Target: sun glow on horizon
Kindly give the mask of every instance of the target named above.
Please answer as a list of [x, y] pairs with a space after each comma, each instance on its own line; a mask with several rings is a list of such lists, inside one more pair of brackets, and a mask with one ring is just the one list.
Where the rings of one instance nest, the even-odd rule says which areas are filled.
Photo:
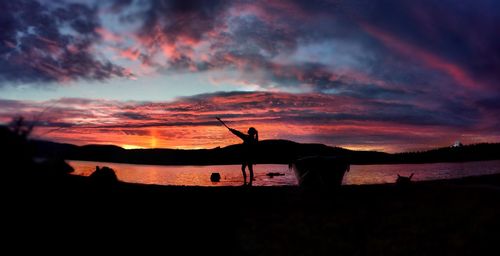
[[125, 149], [144, 149], [144, 147], [139, 146], [135, 145], [123, 144], [120, 146]]
[[150, 130], [150, 137], [151, 135], [150, 144], [150, 148], [156, 148], [158, 144], [157, 134], [157, 130], [154, 128]]

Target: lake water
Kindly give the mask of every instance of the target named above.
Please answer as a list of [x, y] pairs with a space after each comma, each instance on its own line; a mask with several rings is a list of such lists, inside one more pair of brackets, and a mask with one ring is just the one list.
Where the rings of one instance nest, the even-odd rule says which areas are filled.
[[[242, 177], [240, 165], [194, 166], [167, 166], [127, 164], [70, 160], [68, 163], [75, 168], [74, 174], [88, 176], [95, 170], [95, 166], [107, 166], [115, 170], [118, 177], [121, 181], [136, 183], [168, 185], [211, 186], [237, 186], [242, 184]], [[413, 180], [425, 180], [446, 179], [478, 175], [500, 173], [500, 160], [485, 161], [458, 163], [411, 164], [377, 165], [352, 165], [350, 170], [344, 178], [343, 184], [367, 184], [394, 183], [398, 173], [405, 176], [415, 172]], [[255, 178], [254, 185], [263, 186], [296, 185], [297, 181], [293, 172], [288, 170], [288, 165], [261, 164], [254, 167]], [[221, 182], [210, 182], [210, 174], [217, 171], [221, 176]], [[267, 172], [278, 172], [284, 174], [283, 176], [268, 177]]]

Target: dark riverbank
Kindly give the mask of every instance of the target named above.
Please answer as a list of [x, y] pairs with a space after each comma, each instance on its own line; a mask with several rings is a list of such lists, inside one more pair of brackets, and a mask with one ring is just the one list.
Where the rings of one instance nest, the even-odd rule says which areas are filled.
[[93, 184], [85, 177], [70, 176], [42, 180], [38, 178], [9, 188], [7, 214], [9, 238], [15, 242], [43, 244], [45, 249], [56, 251], [62, 249], [61, 244], [80, 250], [94, 250], [101, 245], [107, 251], [138, 250], [144, 253], [152, 249], [169, 254], [181, 254], [195, 252], [240, 255], [472, 255], [495, 254], [498, 250], [500, 219], [500, 174], [451, 180], [416, 183], [407, 189], [389, 185], [344, 186], [336, 195], [321, 195], [303, 192], [297, 187], [188, 187], [143, 185], [122, 183], [104, 187]]

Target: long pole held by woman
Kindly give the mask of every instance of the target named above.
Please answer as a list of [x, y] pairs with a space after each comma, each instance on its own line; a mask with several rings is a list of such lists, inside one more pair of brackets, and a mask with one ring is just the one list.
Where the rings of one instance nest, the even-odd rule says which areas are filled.
[[[239, 131], [229, 127], [218, 117], [215, 118], [222, 123], [228, 130], [238, 137], [243, 140], [243, 162], [241, 168], [243, 176], [244, 181], [244, 185], [252, 186], [253, 178], [254, 180], [253, 166], [255, 161], [254, 158], [255, 147], [258, 141], [258, 131], [254, 127], [250, 127], [247, 132], [248, 134], [243, 133]], [[249, 170], [250, 178], [249, 183], [247, 183], [246, 177], [246, 169], [247, 165]]]

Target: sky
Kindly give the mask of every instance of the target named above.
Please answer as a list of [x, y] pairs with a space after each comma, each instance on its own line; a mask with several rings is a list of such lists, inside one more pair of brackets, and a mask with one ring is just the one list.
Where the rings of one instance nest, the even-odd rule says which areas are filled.
[[9, 123], [13, 116], [21, 115], [36, 124], [34, 138], [74, 144], [113, 144], [127, 148], [210, 148], [241, 143], [214, 119], [219, 116], [234, 128], [245, 131], [251, 126], [257, 128], [260, 139], [285, 139], [307, 143], [321, 143], [358, 150], [377, 150], [391, 152], [422, 150], [451, 145], [457, 140], [465, 144], [500, 141], [500, 2], [493, 0], [458, 1], [454, 0], [306, 0], [212, 0], [148, 0], [87, 1], [81, 0], [0, 1], [0, 123]]

